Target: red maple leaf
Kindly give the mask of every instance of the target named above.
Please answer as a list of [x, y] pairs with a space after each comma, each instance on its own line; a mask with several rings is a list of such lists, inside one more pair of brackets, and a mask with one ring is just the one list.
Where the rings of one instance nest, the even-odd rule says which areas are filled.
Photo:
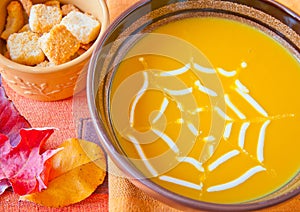
[[[20, 136], [19, 131], [22, 128], [30, 128], [31, 126], [29, 122], [20, 114], [16, 108], [13, 103], [7, 96], [1, 82], [1, 74], [0, 77], [0, 133], [5, 135], [9, 138], [12, 145], [17, 145], [20, 140]], [[1, 180], [0, 182], [0, 195], [1, 193]]]
[[[21, 129], [20, 132], [21, 140], [16, 146], [12, 146], [8, 137], [4, 134], [0, 134], [0, 195], [1, 193], [1, 184], [12, 186], [14, 192], [20, 195], [23, 195], [39, 191], [46, 188], [48, 181], [48, 177], [51, 166], [48, 159], [62, 149], [48, 150], [41, 152], [41, 148], [49, 137], [54, 132], [54, 128], [29, 128], [27, 129]], [[2, 188], [3, 192], [6, 188]]]

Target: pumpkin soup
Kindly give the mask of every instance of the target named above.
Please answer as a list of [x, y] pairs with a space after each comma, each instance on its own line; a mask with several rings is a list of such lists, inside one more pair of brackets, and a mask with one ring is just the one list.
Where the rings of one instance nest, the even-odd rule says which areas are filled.
[[[175, 36], [189, 43], [201, 51], [210, 62], [211, 66], [203, 65], [190, 52], [181, 52], [191, 58], [185, 63], [164, 55], [146, 54], [133, 56], [123, 60], [114, 73], [110, 90], [110, 114], [116, 136], [123, 151], [142, 172], [157, 184], [178, 194], [199, 200], [220, 203], [232, 203], [249, 201], [275, 191], [294, 177], [300, 170], [300, 133], [300, 101], [298, 97], [300, 89], [300, 61], [277, 40], [252, 26], [229, 19], [213, 17], [197, 17], [178, 20], [156, 28], [153, 33]], [[145, 36], [130, 49], [128, 54], [138, 48], [147, 48], [149, 36]], [[220, 85], [208, 83], [202, 76], [216, 76]], [[211, 129], [217, 121], [220, 125], [220, 135]], [[164, 48], [164, 43], [149, 43], [154, 48]], [[184, 51], [178, 47], [177, 52]], [[218, 121], [212, 120], [215, 115]], [[210, 156], [203, 158], [205, 154]]]

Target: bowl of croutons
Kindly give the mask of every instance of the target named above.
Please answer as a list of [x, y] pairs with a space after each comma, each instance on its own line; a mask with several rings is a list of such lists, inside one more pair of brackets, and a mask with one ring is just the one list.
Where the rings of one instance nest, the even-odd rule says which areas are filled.
[[105, 0], [91, 0], [87, 1], [77, 0], [0, 0], [0, 73], [8, 85], [20, 95], [33, 99], [41, 101], [54, 101], [64, 99], [73, 96], [77, 92], [85, 88], [86, 82], [86, 73], [91, 55], [95, 47], [100, 40], [101, 36], [109, 25], [109, 16]]

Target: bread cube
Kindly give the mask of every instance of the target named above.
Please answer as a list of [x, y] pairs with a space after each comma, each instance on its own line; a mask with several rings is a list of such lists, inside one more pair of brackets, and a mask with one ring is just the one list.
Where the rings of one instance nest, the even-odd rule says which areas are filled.
[[95, 40], [98, 35], [100, 31], [100, 26], [101, 28], [100, 22], [91, 16], [88, 15], [81, 12], [76, 11], [72, 11], [62, 19], [61, 24], [67, 27], [67, 29], [81, 42], [79, 43], [87, 44], [92, 41]]
[[54, 6], [60, 8], [60, 2], [56, 0], [48, 0], [50, 1], [46, 1], [44, 4], [48, 6]]
[[79, 11], [79, 9], [75, 6], [72, 4], [65, 4], [61, 6], [61, 8], [63, 16], [65, 16], [72, 11]]
[[19, 0], [21, 3], [27, 15], [31, 14], [30, 13], [30, 10], [32, 6], [33, 5], [31, 0]]
[[1, 38], [5, 40], [7, 40], [10, 35], [17, 32], [22, 28], [25, 22], [25, 18], [24, 18], [22, 5], [17, 1], [13, 1], [8, 4], [7, 9], [8, 14], [7, 16], [7, 20], [6, 24], [5, 29], [1, 34]]
[[37, 34], [29, 31], [24, 32], [20, 33], [15, 33], [10, 35], [7, 41], [7, 47], [11, 60], [26, 65], [35, 65], [45, 60], [45, 56], [43, 52], [40, 48], [38, 42], [39, 38]]
[[29, 25], [30, 24], [28, 24], [24, 25], [18, 32], [20, 33], [21, 32], [31, 31]]
[[31, 7], [29, 18], [29, 24], [30, 28], [33, 32], [40, 33], [45, 33], [50, 31], [52, 27], [56, 25], [57, 24], [59, 24], [62, 19], [62, 13], [61, 9], [55, 6], [48, 6], [44, 4], [36, 4]]
[[39, 44], [41, 48], [47, 57], [49, 61], [57, 65], [64, 63], [70, 60], [71, 56], [75, 54], [78, 50], [80, 46], [80, 43], [64, 25], [56, 25], [51, 29], [49, 33], [45, 33], [44, 35], [39, 38]]
[[36, 65], [38, 67], [54, 67], [55, 65], [55, 64], [46, 60]]

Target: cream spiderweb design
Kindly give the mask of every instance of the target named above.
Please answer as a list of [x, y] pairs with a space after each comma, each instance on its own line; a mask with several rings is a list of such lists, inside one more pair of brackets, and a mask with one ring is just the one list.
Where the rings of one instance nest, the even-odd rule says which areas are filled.
[[[164, 71], [148, 69], [147, 64], [143, 57], [139, 57], [139, 62], [143, 65], [145, 70], [137, 72], [129, 76], [119, 85], [117, 90], [112, 99], [112, 107], [111, 111], [113, 124], [118, 134], [127, 140], [130, 141], [142, 160], [142, 164], [135, 160], [135, 165], [139, 163], [138, 167], [143, 166], [147, 168], [148, 176], [152, 177], [164, 173], [179, 163], [194, 162], [198, 161], [196, 167], [199, 168], [201, 163], [199, 159], [195, 159], [186, 157], [202, 133], [200, 126], [199, 113], [207, 109], [198, 105], [193, 93], [196, 91], [209, 96], [214, 97], [218, 96], [217, 93], [222, 93], [221, 85], [218, 92], [212, 90], [202, 84], [199, 79], [199, 75], [193, 74], [195, 81], [188, 84], [184, 83], [178, 76], [189, 72], [192, 74], [196, 69], [193, 62], [188, 63], [181, 68], [170, 71]], [[164, 95], [159, 110], [155, 111], [155, 116], [150, 119], [151, 127], [145, 132], [141, 132], [135, 128], [134, 121], [137, 115], [135, 114], [137, 106], [147, 91], [156, 91]], [[180, 127], [180, 132], [175, 139], [169, 136], [165, 131], [168, 125], [168, 120], [164, 121], [164, 114], [170, 104], [175, 104], [181, 116], [175, 121]], [[148, 159], [143, 151], [143, 144], [148, 144], [156, 141], [160, 138], [168, 147], [168, 151], [155, 158]], [[208, 151], [203, 155], [206, 157], [213, 153], [219, 140], [214, 138], [219, 138], [223, 135], [217, 131], [211, 130], [212, 134], [206, 137], [207, 144], [204, 149]], [[201, 67], [197, 72], [207, 75], [207, 72], [211, 72], [212, 76], [208, 81], [212, 84], [216, 85], [219, 81], [216, 82], [217, 76], [212, 71], [212, 69]], [[167, 161], [169, 164], [162, 165], [163, 161]], [[125, 113], [128, 106], [129, 116]], [[223, 127], [225, 122], [221, 121]], [[151, 104], [151, 101], [146, 104]], [[219, 121], [219, 118], [214, 122]], [[190, 143], [188, 146], [187, 141]]]
[[[228, 71], [222, 68], [212, 68], [202, 66], [191, 58], [183, 67], [173, 70], [163, 71], [151, 70], [147, 69], [147, 64], [142, 56], [139, 60], [146, 70], [138, 72], [127, 78], [118, 88], [112, 102], [112, 110], [112, 121], [116, 120], [114, 126], [120, 135], [132, 144], [140, 159], [131, 159], [135, 165], [148, 177], [157, 177], [159, 180], [201, 191], [205, 188], [207, 192], [214, 192], [229, 189], [237, 186], [246, 181], [256, 174], [267, 170], [264, 164], [264, 155], [265, 137], [270, 121], [293, 116], [293, 114], [270, 116], [265, 108], [252, 96], [250, 91], [247, 87], [239, 78], [240, 72], [247, 67], [247, 62], [242, 62], [237, 70]], [[200, 179], [195, 183], [173, 175], [166, 175], [169, 169], [176, 167], [179, 164], [190, 164], [199, 174], [207, 172], [213, 172], [225, 163], [232, 161], [242, 154], [244, 154], [255, 161], [255, 165], [251, 167], [232, 180], [213, 185], [208, 187], [204, 185], [205, 181]], [[136, 130], [134, 126], [135, 114], [136, 107], [148, 90], [156, 90], [165, 94], [161, 101], [160, 107], [155, 116], [150, 120], [151, 126], [148, 131], [142, 133]], [[176, 121], [181, 125], [180, 136], [175, 140], [168, 135], [165, 131], [167, 124], [164, 120], [164, 115], [172, 101], [176, 103], [182, 117]], [[203, 133], [199, 123], [201, 120], [201, 113], [208, 110], [219, 118], [223, 129], [220, 136], [212, 130], [207, 135]], [[231, 135], [234, 126], [239, 127], [237, 143], [233, 145], [230, 151], [226, 152], [213, 161], [210, 160], [205, 169], [203, 163], [214, 154], [216, 148], [216, 144], [220, 139], [225, 142], [229, 142]], [[155, 158], [148, 158], [144, 151], [144, 145], [155, 142], [158, 138], [163, 141], [165, 145], [169, 146], [169, 151]], [[260, 125], [256, 141], [256, 153], [252, 154], [245, 148], [247, 141], [246, 136], [248, 129], [252, 126], [252, 122]], [[221, 91], [215, 88], [212, 84], [208, 84], [200, 77], [208, 77], [210, 76], [217, 76], [223, 80], [229, 80], [231, 83], [230, 87]], [[248, 107], [255, 111], [256, 117], [247, 117], [247, 114], [239, 108], [238, 102], [234, 102], [233, 94], [238, 96], [238, 100], [246, 102]], [[199, 106], [195, 102], [194, 92], [198, 92], [206, 96], [210, 99], [212, 104]], [[193, 146], [199, 141], [199, 137], [204, 146], [203, 151], [199, 153], [198, 157], [192, 157], [188, 154]], [[198, 76], [189, 85], [182, 83], [179, 77], [190, 72]], [[124, 107], [120, 107], [121, 104], [128, 106], [129, 115], [124, 112]], [[225, 105], [215, 103], [222, 99]], [[182, 149], [186, 144], [187, 139], [189, 148]], [[206, 156], [206, 160], [202, 160], [202, 156], [203, 152]], [[128, 89], [131, 84], [136, 84], [134, 88]], [[231, 112], [229, 114], [225, 109]]]
[[[217, 68], [216, 70], [221, 77], [231, 78], [235, 85], [231, 89], [245, 101], [257, 112], [258, 116], [252, 119], [257, 123], [258, 121], [261, 125], [258, 133], [256, 154], [253, 159], [257, 160], [257, 165], [253, 166], [236, 178], [230, 181], [208, 187], [206, 191], [211, 192], [219, 191], [229, 189], [237, 186], [246, 181], [257, 173], [268, 169], [263, 165], [264, 157], [265, 136], [267, 129], [272, 120], [295, 116], [292, 114], [273, 116], [275, 117], [269, 116], [265, 109], [251, 96], [249, 90], [238, 78], [239, 72], [235, 70], [231, 71], [227, 71], [221, 68]], [[234, 118], [230, 116], [218, 106], [213, 108], [218, 114], [221, 117], [226, 121], [226, 123], [223, 135], [223, 138], [226, 142], [230, 137], [233, 125], [237, 122], [241, 124], [238, 135], [238, 144], [236, 148], [225, 153], [207, 166], [209, 172], [212, 172], [224, 163], [228, 161], [241, 153], [241, 152], [250, 156], [251, 154], [245, 148], [245, 142], [247, 142], [246, 133], [252, 122], [236, 105], [231, 99], [229, 94], [225, 93], [224, 98], [226, 105], [233, 113], [235, 117]], [[203, 181], [197, 184], [182, 180], [178, 178], [170, 176], [163, 175], [158, 178], [161, 180], [198, 190], [202, 190], [203, 186]], [[205, 171], [201, 164], [197, 159], [189, 157], [177, 157], [177, 160], [181, 163], [189, 163], [201, 172]], [[195, 84], [199, 85], [199, 90], [211, 96], [216, 96], [216, 92], [201, 85], [199, 81], [196, 81]], [[203, 70], [208, 74], [212, 74], [216, 71], [212, 69], [205, 69], [197, 64], [192, 65], [199, 71]], [[205, 141], [211, 141], [215, 139], [212, 135], [202, 139]], [[242, 69], [247, 67], [246, 61], [241, 64]]]

